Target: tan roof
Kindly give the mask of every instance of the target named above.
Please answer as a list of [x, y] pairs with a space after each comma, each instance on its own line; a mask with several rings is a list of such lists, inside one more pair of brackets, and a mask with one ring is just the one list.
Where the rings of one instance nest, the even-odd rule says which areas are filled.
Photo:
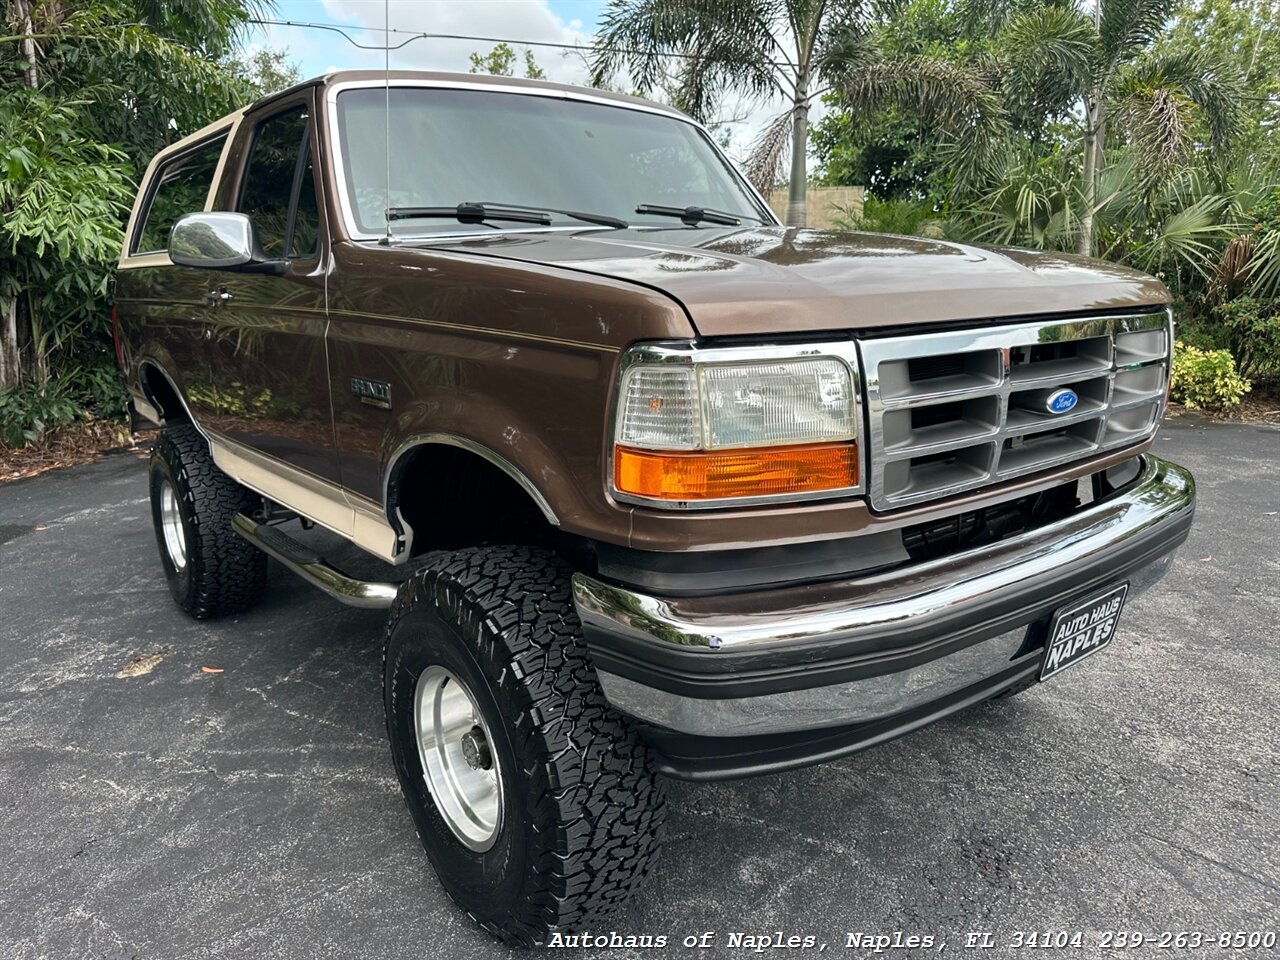
[[681, 112], [667, 105], [641, 98], [602, 89], [512, 77], [483, 74], [456, 73], [418, 70], [392, 70], [388, 73], [381, 70], [349, 70], [334, 72], [305, 82], [302, 86], [318, 83], [326, 85], [352, 81], [381, 80], [387, 76], [393, 85], [399, 80], [466, 82], [478, 85], [491, 85], [505, 87], [523, 87], [540, 90], [552, 90], [589, 96], [600, 99], [615, 101], [621, 105], [645, 107], [683, 116]]

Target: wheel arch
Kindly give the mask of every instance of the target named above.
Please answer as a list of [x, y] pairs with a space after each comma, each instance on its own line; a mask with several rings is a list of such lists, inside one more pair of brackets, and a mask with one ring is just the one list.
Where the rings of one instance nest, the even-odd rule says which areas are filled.
[[[494, 540], [483, 535], [509, 531], [523, 535], [499, 539], [543, 541], [548, 533], [560, 527], [561, 521], [550, 502], [529, 476], [507, 458], [482, 443], [457, 434], [434, 432], [415, 435], [397, 447], [385, 475], [383, 497], [388, 523], [409, 542], [414, 553], [429, 547], [453, 547]], [[464, 534], [468, 524], [475, 524], [472, 537]]]
[[189, 422], [203, 437], [204, 431], [192, 413], [182, 392], [174, 379], [160, 361], [149, 356], [138, 363], [138, 382], [144, 397], [160, 415], [162, 426]]

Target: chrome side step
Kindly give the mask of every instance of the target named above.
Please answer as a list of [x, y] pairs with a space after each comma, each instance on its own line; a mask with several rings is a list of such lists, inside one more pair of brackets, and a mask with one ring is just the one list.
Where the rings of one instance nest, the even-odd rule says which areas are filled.
[[318, 554], [274, 527], [259, 523], [244, 514], [236, 514], [231, 523], [237, 533], [300, 576], [335, 599], [347, 605], [364, 608], [385, 609], [390, 608], [397, 593], [398, 585], [390, 582], [365, 581], [351, 578], [331, 566]]

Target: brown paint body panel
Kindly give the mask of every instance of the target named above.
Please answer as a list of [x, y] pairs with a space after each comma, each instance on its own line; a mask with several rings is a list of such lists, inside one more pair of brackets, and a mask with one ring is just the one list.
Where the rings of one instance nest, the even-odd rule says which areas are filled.
[[[693, 228], [681, 226], [621, 230], [530, 231], [384, 245], [348, 240], [339, 214], [325, 109], [312, 109], [321, 223], [320, 255], [272, 277], [122, 262], [118, 291], [129, 384], [138, 393], [140, 360], [165, 368], [196, 414], [216, 430], [368, 500], [383, 504], [388, 473], [398, 450], [436, 433], [459, 436], [486, 447], [519, 469], [540, 491], [567, 532], [616, 544], [666, 551], [724, 549], [843, 537], [942, 517], [1075, 478], [1146, 449], [1147, 444], [938, 503], [877, 517], [862, 499], [698, 512], [664, 511], [617, 504], [608, 496], [605, 473], [609, 418], [620, 355], [638, 341], [736, 337], [758, 340], [874, 336], [878, 330], [1092, 313], [1163, 305], [1169, 294], [1157, 280], [1124, 268], [1066, 255], [972, 247], [926, 239], [788, 229], [775, 225]], [[240, 123], [210, 203], [215, 210], [233, 206], [251, 125], [296, 98], [323, 104], [327, 82], [381, 78], [381, 73], [345, 73], [290, 92], [250, 110]], [[390, 410], [361, 401], [351, 379], [389, 385]], [[249, 408], [222, 388], [235, 384], [259, 397], [268, 389], [274, 400]], [[222, 284], [235, 295], [228, 305], [204, 307], [200, 296]], [[506, 78], [457, 80], [523, 85]], [[435, 74], [392, 73], [420, 81]]]
[[[332, 483], [341, 483], [328, 391], [326, 333], [328, 324], [326, 288], [330, 268], [329, 241], [326, 217], [320, 216], [315, 255], [291, 260], [280, 276], [217, 270], [204, 271], [211, 289], [232, 296], [208, 312], [211, 388], [223, 403], [208, 424], [216, 432]], [[306, 87], [295, 93], [280, 96], [251, 110], [237, 130], [214, 201], [215, 208], [237, 210], [247, 163], [259, 124], [298, 107], [315, 117], [315, 88]], [[328, 206], [323, 177], [312, 174], [319, 209]], [[314, 122], [307, 134], [312, 157], [318, 156], [320, 142]]]
[[[447, 433], [478, 442], [512, 463], [542, 491], [567, 531], [625, 544], [629, 510], [610, 504], [604, 494], [603, 461], [609, 400], [619, 352], [636, 340], [690, 338], [694, 333], [683, 311], [668, 297], [635, 285], [601, 277], [576, 276], [557, 269], [465, 256], [435, 248], [393, 248], [351, 243], [336, 246], [331, 280], [329, 349], [334, 416], [344, 483], [356, 493], [379, 502], [393, 454], [416, 437]], [[356, 376], [390, 383], [392, 410], [364, 405], [349, 386]]]
[[484, 237], [452, 242], [453, 248], [484, 256], [516, 259], [629, 280], [668, 292], [686, 307], [699, 334], [709, 337], [799, 334], [1124, 309], [1168, 302], [1168, 292], [1158, 280], [1124, 267], [1072, 255], [979, 247], [918, 238], [808, 230], [769, 226], [692, 229], [676, 225], [670, 228], [567, 234], [527, 235], [516, 240]]
[[[392, 454], [416, 436], [445, 432], [475, 440], [512, 462], [542, 491], [566, 531], [613, 543], [655, 550], [723, 549], [835, 538], [937, 518], [1088, 473], [1145, 449], [1146, 445], [970, 495], [880, 518], [861, 500], [692, 512], [636, 508], [614, 502], [606, 492], [607, 425], [619, 352], [635, 341], [689, 338], [696, 332], [679, 304], [656, 290], [585, 270], [571, 259], [552, 264], [513, 256], [513, 252], [544, 246], [538, 236], [516, 235], [475, 243], [439, 242], [389, 248], [370, 243], [337, 245], [331, 281], [329, 350], [335, 421], [344, 483], [354, 491], [379, 503]], [[391, 383], [392, 411], [363, 405], [349, 386], [353, 375]], [[817, 315], [800, 326], [775, 325], [767, 334], [787, 336], [837, 328]], [[581, 236], [557, 235], [546, 246], [606, 246]], [[857, 310], [857, 297], [845, 297], [845, 310]]]

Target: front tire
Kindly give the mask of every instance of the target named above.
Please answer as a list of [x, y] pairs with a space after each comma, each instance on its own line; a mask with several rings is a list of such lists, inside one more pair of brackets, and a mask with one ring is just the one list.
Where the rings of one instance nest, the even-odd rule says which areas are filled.
[[569, 587], [569, 571], [553, 554], [527, 547], [485, 547], [441, 555], [426, 563], [401, 589], [390, 616], [384, 651], [385, 708], [394, 764], [419, 837], [445, 889], [481, 926], [510, 945], [542, 944], [551, 931], [590, 920], [621, 904], [640, 884], [656, 860], [666, 805], [646, 748], [631, 722], [609, 708], [587, 656]]
[[163, 569], [173, 598], [181, 608], [198, 620], [242, 612], [257, 603], [266, 587], [268, 556], [235, 532], [230, 523], [237, 512], [252, 511], [261, 499], [231, 479], [214, 464], [207, 442], [193, 426], [187, 423], [162, 430], [152, 451], [149, 476], [153, 521]]

